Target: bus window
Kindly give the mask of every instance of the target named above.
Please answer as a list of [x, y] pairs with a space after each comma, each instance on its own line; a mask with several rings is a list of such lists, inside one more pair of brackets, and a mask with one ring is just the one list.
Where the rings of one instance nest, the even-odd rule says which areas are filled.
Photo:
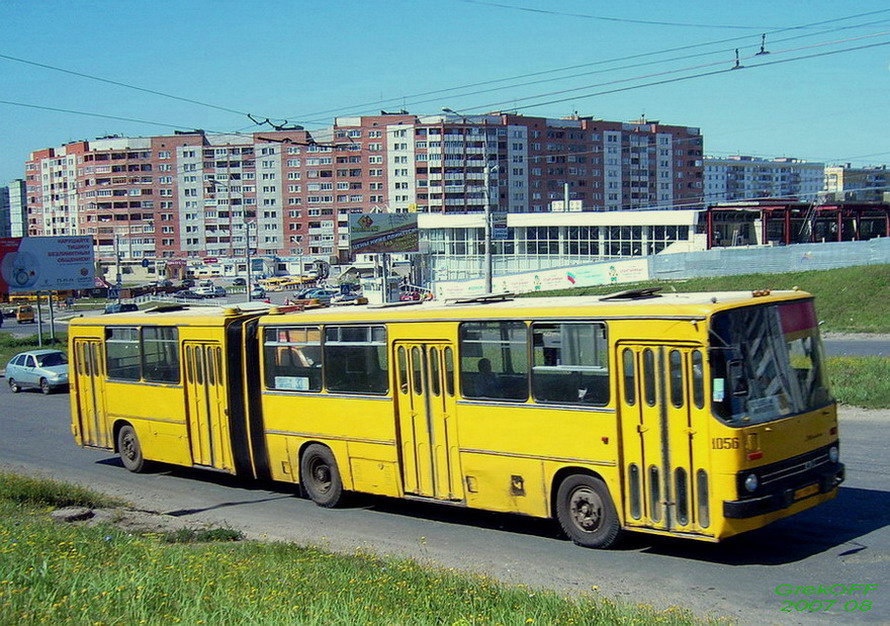
[[327, 326], [324, 332], [325, 339], [323, 348], [324, 352], [325, 387], [330, 391], [342, 392], [382, 394], [388, 392], [388, 365], [386, 353], [386, 335], [384, 326]]
[[138, 329], [131, 327], [111, 327], [106, 330], [106, 352], [108, 377], [112, 379], [125, 380], [140, 380], [140, 355]]
[[462, 393], [467, 398], [493, 398], [524, 401], [528, 399], [528, 351], [525, 322], [517, 321], [496, 322], [467, 322], [460, 325], [460, 365]]
[[681, 525], [685, 525], [689, 523], [688, 506], [688, 490], [686, 469], [682, 468], [675, 468], [675, 487], [677, 510], [677, 520]]
[[532, 327], [533, 351], [532, 388], [535, 400], [539, 402], [604, 405], [609, 401], [609, 377], [606, 344], [606, 329], [603, 323], [570, 323], [535, 323]]
[[627, 405], [632, 406], [635, 404], [636, 385], [635, 374], [634, 350], [627, 348], [623, 350], [622, 357], [624, 372], [624, 379], [625, 401]]
[[287, 328], [271, 327], [264, 330], [264, 362], [266, 387], [270, 389], [296, 391], [320, 391], [322, 387], [322, 354], [319, 327], [291, 327]]
[[643, 371], [643, 377], [645, 398], [646, 404], [653, 407], [656, 403], [656, 386], [655, 365], [654, 352], [648, 348], [644, 350], [643, 357], [644, 364]]
[[399, 378], [398, 383], [401, 394], [407, 394], [409, 386], [408, 385], [407, 356], [406, 350], [404, 346], [400, 346], [398, 349], [397, 359], [398, 357], [398, 376]]
[[449, 396], [453, 397], [455, 392], [454, 387], [454, 362], [453, 351], [451, 347], [446, 347], [444, 350], [446, 379], [445, 382], [446, 386], [446, 390]]
[[693, 350], [692, 355], [693, 396], [695, 407], [700, 409], [704, 407], [705, 396], [704, 385], [703, 360], [702, 354], [700, 350]]
[[413, 372], [412, 374], [414, 386], [414, 391], [415, 395], [421, 395], [423, 392], [422, 367], [422, 362], [420, 349], [417, 347], [413, 347], [411, 356], [412, 368]]
[[440, 383], [440, 373], [439, 350], [435, 347], [431, 347], [429, 355], [430, 365], [430, 384], [432, 395], [437, 397], [441, 394]]
[[143, 327], [142, 332], [142, 364], [144, 380], [151, 382], [179, 382], [180, 372], [178, 333], [178, 329], [173, 327]]
[[670, 389], [671, 397], [671, 401], [674, 407], [679, 408], [683, 406], [684, 402], [683, 372], [682, 365], [682, 356], [679, 350], [671, 350], [669, 356]]

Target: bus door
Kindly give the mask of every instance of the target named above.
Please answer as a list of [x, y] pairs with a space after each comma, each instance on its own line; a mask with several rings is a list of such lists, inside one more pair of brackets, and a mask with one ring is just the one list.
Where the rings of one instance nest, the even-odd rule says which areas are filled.
[[397, 367], [397, 405], [398, 433], [404, 491], [408, 494], [450, 500], [463, 500], [463, 492], [460, 474], [457, 432], [455, 416], [454, 349], [451, 343], [444, 341], [430, 342], [399, 342], [394, 345]]
[[101, 340], [75, 339], [74, 348], [76, 387], [80, 434], [83, 445], [109, 448], [113, 447], [112, 438], [105, 423], [102, 345]]
[[223, 453], [223, 432], [222, 425], [226, 415], [225, 404], [225, 389], [222, 376], [222, 352], [219, 342], [184, 342], [186, 381], [185, 387], [187, 418], [192, 459], [194, 464], [227, 469]]
[[619, 405], [621, 425], [624, 518], [628, 525], [687, 532], [704, 532], [709, 524], [706, 482], [696, 488], [696, 468], [707, 467], [707, 432], [703, 372], [703, 348], [679, 345], [618, 344], [618, 361], [621, 368]]

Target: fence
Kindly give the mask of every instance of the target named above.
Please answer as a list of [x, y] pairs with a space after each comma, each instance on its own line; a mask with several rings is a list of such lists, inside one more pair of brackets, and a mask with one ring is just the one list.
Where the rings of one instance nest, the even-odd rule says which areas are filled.
[[[867, 241], [802, 244], [783, 246], [719, 248], [705, 251], [655, 255], [646, 257], [621, 257], [610, 261], [567, 267], [541, 268], [536, 271], [510, 274], [496, 274], [493, 281], [494, 291], [509, 291], [520, 293], [606, 284], [620, 284], [654, 279], [665, 280], [758, 273], [780, 273], [879, 264], [890, 264], [890, 238], [879, 238]], [[463, 281], [440, 281], [435, 284], [436, 298], [480, 295], [483, 290], [482, 277]]]
[[649, 278], [664, 280], [700, 277], [757, 273], [780, 273], [811, 270], [822, 270], [861, 265], [890, 264], [890, 238], [879, 238], [866, 241], [801, 244], [782, 246], [739, 248], [719, 248], [706, 251], [656, 255], [649, 258]]

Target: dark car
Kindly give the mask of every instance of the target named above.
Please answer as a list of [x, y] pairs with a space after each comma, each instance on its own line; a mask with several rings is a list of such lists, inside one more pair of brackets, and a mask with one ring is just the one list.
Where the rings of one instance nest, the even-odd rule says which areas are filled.
[[238, 277], [240, 278], [235, 278], [233, 281], [233, 286], [246, 286], [246, 279], [242, 278]]
[[193, 287], [195, 285], [195, 281], [192, 279], [184, 279], [181, 284], [182, 287], [186, 289], [189, 288]]
[[200, 300], [204, 299], [204, 296], [200, 294], [187, 289], [173, 293], [175, 298], [183, 299]]
[[127, 312], [138, 311], [138, 306], [133, 303], [112, 303], [106, 305], [104, 310], [104, 314], [111, 314]]

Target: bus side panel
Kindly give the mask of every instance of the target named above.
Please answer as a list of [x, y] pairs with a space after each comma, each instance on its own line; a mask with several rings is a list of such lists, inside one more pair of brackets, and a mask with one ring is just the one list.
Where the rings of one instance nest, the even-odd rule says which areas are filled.
[[404, 495], [401, 486], [397, 454], [397, 449], [394, 445], [376, 444], [357, 442], [351, 442], [347, 445], [350, 470], [354, 490], [386, 496], [397, 497]]
[[[305, 442], [316, 441], [329, 446], [334, 453], [345, 488], [393, 496], [392, 487], [378, 475], [366, 483], [363, 478], [355, 485], [350, 458], [350, 451], [355, 445], [361, 458], [373, 463], [392, 464], [396, 459], [395, 428], [392, 413], [392, 401], [389, 397], [369, 398], [312, 393], [265, 392], [262, 397], [262, 410], [272, 479], [291, 482], [299, 479], [299, 452]], [[361, 470], [369, 470], [367, 466], [359, 463]], [[288, 467], [284, 463], [290, 464], [290, 474], [283, 470]], [[378, 483], [383, 491], [376, 489]]]
[[496, 511], [520, 513], [545, 518], [548, 514], [548, 494], [549, 486], [545, 479], [544, 462], [538, 459], [502, 456], [495, 454], [485, 454], [466, 452], [461, 455], [461, 466], [464, 471], [466, 500], [469, 507]]
[[187, 466], [192, 466], [192, 460], [184, 412], [183, 393], [182, 385], [172, 386], [124, 383], [110, 380], [105, 383], [106, 397], [106, 408], [109, 421], [117, 424], [123, 422], [130, 423], [136, 430], [145, 459]]
[[[458, 425], [460, 436], [461, 460], [469, 505], [480, 508], [545, 516], [550, 514], [549, 492], [556, 472], [565, 467], [594, 467], [606, 480], [619, 508], [618, 495], [622, 492], [612, 482], [617, 476], [618, 440], [616, 418], [614, 412], [596, 412], [589, 410], [560, 409], [541, 405], [536, 406], [499, 404], [479, 405], [464, 402], [459, 404]], [[518, 490], [517, 481], [523, 484], [526, 495], [513, 498], [510, 494]]]

